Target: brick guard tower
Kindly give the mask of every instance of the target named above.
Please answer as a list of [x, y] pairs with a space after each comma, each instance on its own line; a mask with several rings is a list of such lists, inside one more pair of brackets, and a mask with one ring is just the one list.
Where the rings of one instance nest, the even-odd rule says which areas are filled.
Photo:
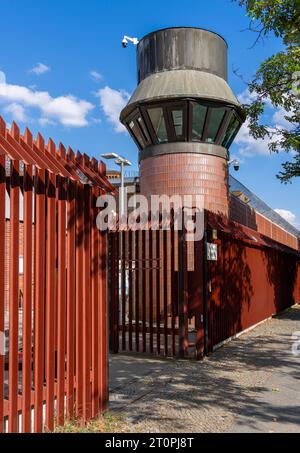
[[181, 195], [204, 195], [205, 209], [227, 216], [229, 203], [228, 190], [228, 151], [244, 120], [240, 105], [227, 83], [227, 45], [223, 38], [217, 34], [203, 29], [179, 27], [156, 31], [144, 37], [137, 46], [138, 87], [127, 105], [121, 113], [121, 121], [126, 126], [139, 149], [140, 175], [141, 193], [147, 196], [154, 194]]

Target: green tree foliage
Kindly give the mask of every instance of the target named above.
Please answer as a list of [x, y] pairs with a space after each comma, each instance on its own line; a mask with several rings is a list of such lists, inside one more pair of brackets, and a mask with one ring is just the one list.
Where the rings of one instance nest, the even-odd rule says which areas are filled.
[[[278, 152], [283, 150], [292, 154], [292, 159], [283, 164], [283, 168], [278, 177], [281, 181], [287, 183], [294, 177], [300, 176], [300, 39], [300, 0], [238, 0], [240, 5], [246, 7], [247, 14], [250, 18], [249, 29], [257, 33], [256, 42], [273, 32], [276, 36], [282, 38], [285, 49], [262, 62], [253, 79], [249, 84], [249, 90], [254, 101], [244, 106], [249, 122], [250, 133], [255, 138], [270, 138], [270, 151]], [[263, 124], [262, 119], [266, 107], [269, 102], [283, 113], [285, 126], [271, 127]]]

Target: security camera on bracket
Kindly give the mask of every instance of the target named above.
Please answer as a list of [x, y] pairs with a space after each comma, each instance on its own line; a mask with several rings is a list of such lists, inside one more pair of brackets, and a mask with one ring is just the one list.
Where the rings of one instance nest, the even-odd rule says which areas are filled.
[[240, 168], [240, 164], [238, 160], [236, 159], [229, 161], [229, 167], [232, 164], [234, 168], [235, 171], [238, 172]]
[[130, 42], [134, 45], [137, 46], [139, 44], [139, 40], [136, 38], [132, 38], [125, 35], [123, 38], [122, 43], [123, 48], [127, 48], [129, 42]]

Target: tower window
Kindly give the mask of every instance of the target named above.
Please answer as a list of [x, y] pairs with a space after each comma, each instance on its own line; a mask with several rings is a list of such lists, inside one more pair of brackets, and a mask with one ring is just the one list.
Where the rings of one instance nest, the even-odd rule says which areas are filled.
[[229, 149], [239, 130], [240, 126], [240, 122], [236, 117], [234, 114], [231, 119], [228, 127], [225, 134], [222, 144], [225, 148]]
[[183, 141], [187, 141], [187, 120], [188, 106], [187, 102], [182, 102], [178, 103], [170, 103], [166, 105], [167, 121], [167, 131], [169, 138], [169, 142]]
[[137, 119], [138, 124], [142, 133], [145, 143], [151, 142], [150, 141], [150, 140], [147, 129], [146, 128], [143, 120], [141, 116], [138, 116]]
[[207, 113], [207, 107], [200, 104], [193, 103], [193, 108], [192, 106], [193, 111], [192, 118], [192, 141], [200, 141], [202, 140], [204, 125]]
[[163, 110], [160, 106], [155, 108], [149, 108], [148, 111], [149, 116], [154, 130], [158, 141], [159, 143], [163, 143], [168, 142], [168, 138], [165, 119]]
[[141, 148], [145, 148], [145, 142], [143, 136], [139, 127], [136, 121], [134, 120], [133, 120], [129, 122], [129, 127], [136, 141], [137, 141]]
[[221, 108], [211, 108], [206, 137], [206, 141], [210, 143], [214, 143], [216, 139], [219, 130], [226, 113], [226, 109], [223, 107], [219, 107]]
[[190, 142], [210, 143], [222, 146], [229, 149], [239, 130], [243, 121], [238, 112], [234, 107], [226, 104], [222, 104], [206, 100], [200, 102], [195, 99], [182, 99], [184, 100], [169, 101], [141, 105], [128, 116], [126, 126], [139, 148], [144, 149], [148, 147], [166, 143], [183, 142], [192, 141]]
[[172, 113], [173, 125], [174, 125], [176, 137], [179, 138], [183, 135], [183, 111], [181, 110], [173, 110]]

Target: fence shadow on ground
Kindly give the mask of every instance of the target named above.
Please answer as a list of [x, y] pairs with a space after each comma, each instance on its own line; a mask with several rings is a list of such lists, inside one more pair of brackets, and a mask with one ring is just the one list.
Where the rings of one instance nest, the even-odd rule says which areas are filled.
[[[267, 380], [273, 371], [286, 372], [297, 381], [300, 377], [299, 364], [300, 358], [292, 355], [291, 350], [292, 343], [291, 336], [294, 330], [300, 329], [300, 309], [293, 309], [283, 314], [279, 315], [278, 319], [263, 325], [219, 350], [203, 363], [186, 361], [161, 360], [152, 358], [148, 360], [143, 357], [144, 363], [133, 363], [136, 359], [131, 356], [121, 355], [112, 358], [112, 368], [114, 368], [111, 378], [112, 398], [112, 409], [123, 412], [128, 416], [133, 426], [156, 428], [161, 432], [191, 431], [222, 430], [222, 423], [243, 412], [249, 414], [249, 428], [254, 427], [256, 420], [250, 417], [259, 416], [262, 421], [270, 421], [276, 416], [280, 418], [280, 422], [299, 424], [299, 411], [288, 405], [280, 405], [280, 414], [276, 405], [269, 403], [262, 399], [258, 402], [257, 398], [272, 390], [267, 385]], [[211, 416], [215, 418], [213, 423]]]

